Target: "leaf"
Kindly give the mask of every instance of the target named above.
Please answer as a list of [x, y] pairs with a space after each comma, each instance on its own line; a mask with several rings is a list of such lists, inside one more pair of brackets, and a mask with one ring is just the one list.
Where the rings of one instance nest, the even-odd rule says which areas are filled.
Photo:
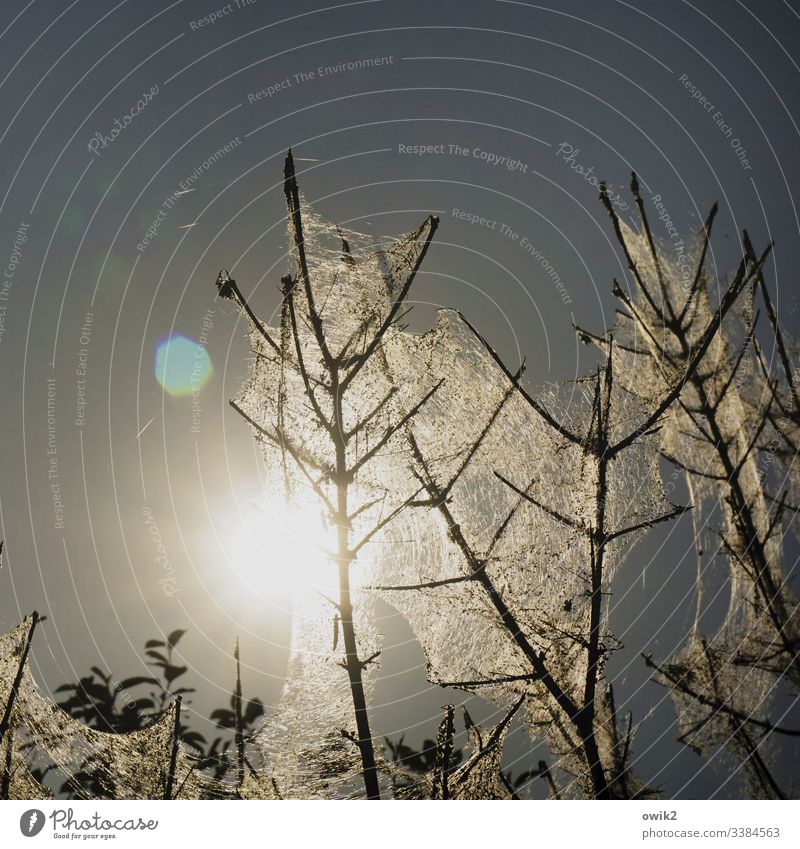
[[123, 708], [123, 712], [138, 712], [145, 709], [151, 709], [155, 707], [154, 702], [148, 698], [142, 698], [126, 703]]
[[198, 732], [194, 731], [189, 731], [182, 734], [181, 737], [182, 742], [187, 745], [192, 746], [202, 751], [203, 748], [206, 741], [204, 736]]
[[218, 724], [218, 726], [225, 728], [231, 728], [235, 727], [235, 715], [232, 711], [225, 709], [216, 709], [210, 714], [210, 719]]
[[470, 715], [468, 711], [466, 706], [462, 706], [463, 716], [465, 727], [468, 731], [475, 727], [475, 724]]
[[163, 670], [164, 676], [168, 684], [188, 671], [186, 666], [176, 666], [167, 664]]
[[216, 751], [222, 743], [223, 738], [217, 736], [210, 745], [209, 748], [209, 753]]
[[83, 690], [88, 695], [91, 700], [99, 705], [106, 703], [110, 703], [112, 696], [108, 691], [108, 689], [96, 683], [92, 680], [83, 684]]
[[[154, 650], [150, 650], [145, 652], [147, 656], [156, 658], [159, 662], [163, 664], [168, 664], [168, 659], [158, 652]], [[153, 665], [158, 665], [157, 663]]]
[[126, 689], [143, 684], [159, 684], [159, 680], [152, 677], [142, 676], [134, 676], [123, 680], [119, 684], [119, 689]]
[[168, 635], [167, 640], [170, 648], [174, 648], [183, 636], [187, 631], [186, 629], [176, 629]]
[[515, 788], [519, 788], [526, 784], [530, 780], [539, 776], [540, 774], [539, 770], [534, 770], [530, 769], [523, 772], [512, 780], [512, 783]]
[[264, 706], [260, 699], [256, 698], [246, 703], [245, 711], [243, 717], [243, 721], [245, 725], [249, 725], [265, 713]]
[[162, 640], [150, 639], [146, 641], [145, 646], [146, 649], [153, 648], [164, 647], [166, 644]]

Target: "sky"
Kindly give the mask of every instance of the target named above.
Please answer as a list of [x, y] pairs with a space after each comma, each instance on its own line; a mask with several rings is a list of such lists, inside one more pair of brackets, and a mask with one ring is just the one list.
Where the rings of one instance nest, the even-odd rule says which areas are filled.
[[[227, 701], [233, 674], [233, 640], [240, 637], [246, 691], [274, 704], [284, 678], [290, 623], [290, 593], [283, 575], [293, 554], [254, 503], [261, 493], [260, 460], [249, 431], [229, 407], [249, 370], [246, 326], [230, 303], [217, 301], [214, 282], [221, 267], [230, 271], [258, 314], [269, 320], [278, 304], [278, 283], [287, 266], [282, 167], [287, 148], [295, 153], [301, 190], [321, 215], [373, 236], [407, 233], [434, 211], [442, 223], [415, 286], [412, 328], [424, 331], [440, 306], [461, 309], [511, 364], [526, 357], [532, 387], [584, 374], [598, 360], [575, 339], [574, 324], [598, 331], [614, 325], [611, 280], [627, 272], [597, 193], [597, 180], [606, 180], [624, 218], [631, 216], [630, 172], [637, 172], [656, 237], [692, 239], [713, 202], [721, 204], [710, 259], [723, 280], [736, 266], [743, 227], [757, 246], [776, 242], [767, 272], [782, 322], [796, 330], [800, 218], [797, 210], [800, 7], [791, 2], [566, 2], [367, 0], [346, 3], [204, 2], [6, 0], [0, 14], [0, 263], [0, 387], [0, 530], [7, 546], [0, 576], [0, 627], [7, 629], [32, 608], [47, 616], [33, 653], [38, 680], [50, 689], [96, 665], [128, 675], [142, 670], [142, 642], [174, 628], [187, 628], [182, 654], [200, 691], [191, 708], [201, 714]], [[615, 661], [623, 703], [639, 714], [656, 699], [655, 716], [641, 731], [642, 760], [675, 795], [704, 795], [716, 780], [667, 734], [671, 710], [637, 658], [640, 650], [667, 656], [686, 627], [685, 580], [672, 566], [688, 556], [689, 532], [681, 527], [657, 530], [635, 553], [617, 578], [627, 602], [614, 612], [627, 649]], [[426, 686], [422, 653], [397, 614], [380, 606], [386, 646], [377, 694], [376, 729], [418, 742], [434, 734], [444, 694]], [[629, 615], [652, 601], [655, 620]]]

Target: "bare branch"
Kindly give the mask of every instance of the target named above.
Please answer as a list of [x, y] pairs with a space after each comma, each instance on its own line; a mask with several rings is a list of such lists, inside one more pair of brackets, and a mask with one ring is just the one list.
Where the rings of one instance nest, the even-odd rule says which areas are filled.
[[438, 217], [430, 215], [417, 232], [421, 232], [425, 226], [429, 226], [429, 232], [417, 257], [413, 268], [410, 272], [382, 324], [362, 354], [355, 358], [342, 382], [343, 391], [349, 386], [366, 363], [382, 340], [386, 332], [393, 323], [401, 307], [406, 299], [417, 272], [426, 255], [429, 246], [438, 226], [439, 221]]
[[742, 345], [739, 353], [729, 376], [722, 389], [717, 395], [717, 403], [723, 400], [732, 385], [739, 368], [751, 346], [753, 343], [755, 328], [759, 314], [756, 313], [745, 341]]
[[605, 538], [607, 543], [619, 537], [633, 533], [639, 530], [651, 528], [659, 524], [683, 515], [693, 509], [692, 505], [686, 506], [676, 506], [674, 510], [659, 516], [609, 534]]
[[345, 441], [349, 441], [354, 436], [364, 429], [385, 407], [398, 390], [397, 386], [392, 386], [388, 393], [377, 403], [373, 409], [362, 418], [359, 421], [352, 429], [344, 433], [344, 437]]
[[441, 378], [434, 386], [420, 401], [416, 404], [394, 425], [389, 427], [377, 444], [358, 460], [349, 472], [351, 478], [384, 447], [393, 436], [409, 422], [438, 390], [444, 382], [445, 378]]
[[470, 680], [454, 681], [438, 681], [431, 682], [443, 687], [461, 688], [466, 689], [485, 686], [494, 686], [508, 683], [523, 682], [530, 682], [538, 680], [538, 676], [535, 674], [528, 673], [527, 674], [508, 676], [499, 676], [493, 679]]
[[[722, 699], [716, 700], [710, 698], [690, 687], [685, 676], [672, 675], [667, 669], [658, 665], [653, 659], [652, 655], [644, 652], [642, 656], [647, 666], [660, 674], [676, 688], [681, 692], [717, 712], [731, 716], [741, 721], [774, 733], [795, 737], [800, 736], [800, 729], [791, 729], [776, 725], [772, 723], [758, 719], [733, 708]], [[712, 675], [712, 679], [716, 676]]]
[[676, 316], [671, 302], [668, 295], [665, 283], [658, 253], [655, 246], [647, 217], [640, 193], [638, 181], [635, 172], [632, 172], [631, 183], [631, 190], [635, 200], [641, 218], [652, 259], [656, 270], [657, 278], [661, 292], [663, 302], [665, 303], [671, 318], [673, 326], [676, 322]]
[[308, 471], [304, 462], [301, 458], [300, 453], [285, 437], [281, 438], [275, 434], [272, 434], [253, 419], [232, 400], [228, 404], [236, 411], [254, 428], [276, 445], [287, 450], [297, 466], [312, 488], [315, 493], [322, 501], [331, 516], [336, 515], [334, 507], [322, 489], [319, 482], [314, 480], [313, 476]]
[[414, 501], [422, 489], [421, 487], [405, 500], [397, 507], [375, 525], [358, 543], [351, 547], [351, 552], [355, 555], [378, 533], [390, 523], [405, 509]]
[[566, 428], [555, 420], [553, 416], [528, 394], [505, 365], [497, 353], [488, 344], [484, 338], [459, 311], [459, 316], [479, 341], [526, 401], [549, 425], [570, 441], [576, 444], [582, 444], [581, 439], [573, 434]]
[[561, 523], [569, 527], [579, 530], [586, 530], [585, 525], [574, 521], [541, 503], [526, 492], [520, 489], [501, 474], [495, 470], [494, 475], [522, 498], [534, 505]]
[[253, 325], [259, 332], [265, 340], [280, 357], [282, 352], [279, 346], [272, 338], [267, 331], [265, 326], [258, 320], [238, 287], [236, 281], [231, 278], [226, 270], [222, 269], [219, 273], [216, 282], [219, 296], [228, 299], [234, 299], [245, 312], [250, 319]]
[[666, 460], [682, 470], [692, 475], [703, 478], [718, 481], [727, 481], [726, 475], [721, 475], [709, 472], [704, 472], [690, 466], [667, 453], [662, 449], [660, 453]]
[[600, 199], [609, 214], [611, 218], [616, 237], [622, 248], [629, 266], [640, 289], [645, 298], [658, 319], [664, 322], [664, 317], [651, 296], [640, 274], [639, 270], [628, 249], [627, 244], [621, 230], [620, 221], [607, 195], [606, 185], [603, 181], [600, 185]]
[[682, 326], [698, 289], [702, 277], [702, 273], [709, 243], [712, 228], [718, 209], [717, 203], [714, 203], [705, 222], [703, 233], [703, 243], [696, 271], [686, 301], [678, 318], [679, 325]]
[[374, 585], [366, 587], [366, 589], [380, 591], [407, 591], [429, 589], [433, 589], [445, 586], [477, 580], [477, 574], [474, 573], [469, 575], [459, 576], [407, 585]]
[[525, 366], [523, 362], [514, 378], [514, 384], [507, 389], [483, 428], [466, 454], [462, 462], [442, 491], [442, 496], [446, 498], [477, 452], [509, 399], [513, 396], [517, 382], [523, 373]]
[[314, 295], [310, 279], [306, 256], [303, 231], [302, 214], [300, 208], [299, 193], [291, 150], [286, 155], [284, 174], [284, 189], [295, 248], [297, 252], [298, 264], [303, 284], [311, 323], [323, 360], [328, 368], [332, 367], [334, 362], [327, 345], [321, 318], [316, 309]]
[[[777, 349], [786, 380], [794, 405], [795, 414], [800, 416], [800, 400], [790, 360], [776, 313], [762, 272], [759, 268], [756, 278], [766, 307], [768, 316], [773, 329]], [[749, 238], [747, 231], [743, 231], [743, 244], [748, 255], [754, 260], [755, 255], [752, 244]]]
[[306, 368], [302, 351], [302, 343], [298, 330], [293, 292], [296, 281], [288, 275], [282, 278], [282, 284], [284, 300], [288, 307], [292, 329], [292, 334], [294, 341], [298, 367], [306, 392], [319, 422], [326, 430], [330, 432], [332, 425], [322, 410], [311, 387], [310, 376]]
[[710, 345], [725, 316], [750, 278], [763, 264], [771, 248], [769, 245], [749, 275], [745, 274], [747, 259], [743, 258], [733, 282], [723, 297], [719, 307], [703, 334], [681, 378], [658, 405], [651, 415], [636, 429], [609, 449], [612, 456], [627, 447], [641, 437], [643, 433], [652, 427], [682, 392], [687, 383], [692, 377]]
[[[593, 333], [574, 323], [573, 328], [582, 343], [587, 345], [592, 343], [597, 347], [602, 349], [609, 344], [609, 340], [608, 336], [601, 336]], [[639, 356], [651, 356], [650, 352], [637, 349], [631, 346], [627, 346], [615, 341], [616, 346], [621, 350]]]

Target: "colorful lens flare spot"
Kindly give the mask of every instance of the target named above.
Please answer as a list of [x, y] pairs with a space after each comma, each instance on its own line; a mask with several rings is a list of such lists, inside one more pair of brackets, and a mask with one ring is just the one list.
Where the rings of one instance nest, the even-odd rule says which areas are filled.
[[172, 334], [157, 344], [155, 353], [154, 374], [156, 379], [170, 396], [186, 396], [198, 391], [207, 383], [213, 373], [213, 368], [205, 347], [196, 341], [180, 334]]

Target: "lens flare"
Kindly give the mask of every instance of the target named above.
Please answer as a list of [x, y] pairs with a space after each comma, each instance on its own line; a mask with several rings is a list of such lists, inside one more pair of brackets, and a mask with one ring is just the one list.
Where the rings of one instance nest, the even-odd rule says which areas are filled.
[[205, 347], [198, 342], [181, 334], [174, 333], [161, 341], [156, 346], [154, 361], [154, 377], [169, 395], [177, 397], [190, 395], [204, 386], [213, 374], [213, 367]]

